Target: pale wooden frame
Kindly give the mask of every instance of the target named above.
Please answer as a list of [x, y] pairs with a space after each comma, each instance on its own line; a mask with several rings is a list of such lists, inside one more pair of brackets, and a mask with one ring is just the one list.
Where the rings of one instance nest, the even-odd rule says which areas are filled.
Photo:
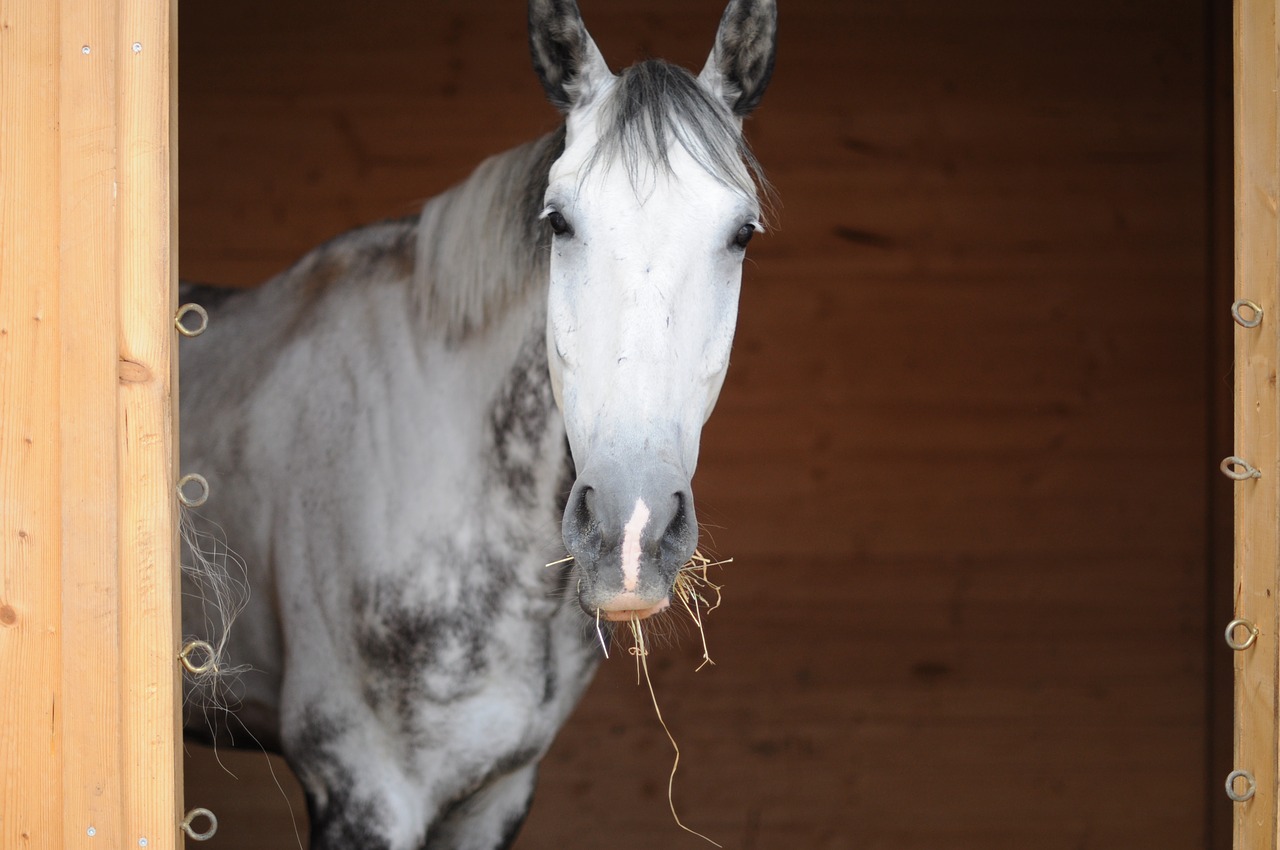
[[[1276, 386], [1280, 329], [1280, 268], [1277, 263], [1280, 240], [1280, 152], [1277, 121], [1277, 0], [1236, 0], [1234, 25], [1235, 127], [1235, 298], [1251, 300], [1262, 308], [1263, 321], [1253, 328], [1235, 327], [1235, 454], [1259, 471], [1260, 476], [1239, 481], [1236, 485], [1235, 526], [1235, 614], [1257, 628], [1257, 638], [1235, 653], [1235, 766], [1252, 777], [1252, 790], [1246, 778], [1237, 779], [1233, 788], [1240, 797], [1253, 790], [1250, 799], [1235, 803], [1234, 846], [1240, 850], [1277, 847], [1277, 745], [1278, 619], [1277, 570], [1280, 565], [1280, 413]], [[1241, 626], [1234, 633], [1239, 644], [1248, 641], [1248, 626]]]
[[0, 847], [172, 849], [180, 845], [181, 785], [176, 558], [176, 338], [174, 333], [176, 232], [176, 1], [166, 0], [4, 0], [0, 5], [0, 778]]

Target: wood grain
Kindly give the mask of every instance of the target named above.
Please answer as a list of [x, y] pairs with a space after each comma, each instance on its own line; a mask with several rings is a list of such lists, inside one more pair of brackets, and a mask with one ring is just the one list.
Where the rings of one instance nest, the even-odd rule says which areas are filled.
[[1280, 311], [1280, 215], [1280, 142], [1277, 135], [1277, 49], [1280, 45], [1276, 3], [1241, 0], [1236, 5], [1235, 35], [1236, 173], [1236, 295], [1262, 305], [1265, 321], [1258, 329], [1236, 331], [1236, 453], [1262, 471], [1262, 478], [1238, 483], [1236, 487], [1236, 616], [1252, 621], [1260, 634], [1251, 648], [1235, 654], [1236, 730], [1235, 767], [1249, 771], [1254, 779], [1254, 797], [1235, 806], [1235, 843], [1240, 848], [1275, 848], [1277, 843], [1277, 725], [1280, 721], [1276, 693], [1280, 673], [1276, 639], [1280, 632], [1276, 575], [1280, 565], [1280, 399], [1276, 394], [1279, 336], [1266, 311]]
[[176, 0], [160, 3], [130, 0], [120, 4], [117, 121], [117, 209], [116, 248], [119, 258], [119, 311], [116, 450], [119, 461], [119, 608], [122, 689], [121, 732], [124, 833], [135, 847], [145, 837], [149, 846], [176, 846], [174, 823], [183, 812], [179, 672], [174, 660], [180, 633], [179, 588], [176, 575], [178, 514], [174, 491], [177, 465], [176, 412], [176, 248], [176, 149], [171, 142], [176, 101]]
[[122, 805], [121, 686], [118, 553], [119, 469], [116, 441], [118, 306], [118, 269], [116, 177], [116, 51], [112, 49], [116, 28], [115, 4], [67, 2], [60, 7], [60, 141], [62, 164], [59, 227], [64, 235], [59, 273], [61, 339], [60, 418], [63, 594], [60, 723], [68, 754], [63, 763], [64, 822], [63, 847], [88, 848], [98, 842], [125, 845]]
[[61, 845], [63, 740], [58, 727], [60, 691], [61, 556], [59, 407], [60, 323], [58, 288], [59, 234], [57, 227], [31, 227], [32, 222], [57, 223], [59, 211], [58, 87], [33, 85], [29, 80], [56, 76], [58, 57], [56, 4], [5, 3], [0, 11], [0, 145], [0, 273], [0, 772], [7, 780], [0, 784], [0, 843], [7, 847], [53, 848]]
[[0, 563], [0, 755], [4, 770], [0, 845], [25, 848], [175, 847], [179, 841], [180, 771], [176, 749], [175, 532], [171, 381], [174, 359], [170, 119], [170, 4], [95, 2], [12, 2], [0, 8], [3, 68], [0, 164], [0, 451], [3, 559]]

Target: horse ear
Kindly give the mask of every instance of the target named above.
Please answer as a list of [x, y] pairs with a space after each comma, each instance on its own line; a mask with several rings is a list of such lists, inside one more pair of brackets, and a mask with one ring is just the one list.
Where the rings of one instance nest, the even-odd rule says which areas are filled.
[[602, 55], [585, 28], [575, 0], [529, 0], [528, 12], [530, 49], [535, 70], [551, 102], [566, 113], [591, 92], [594, 86], [611, 74]]
[[748, 115], [758, 104], [772, 76], [776, 50], [776, 0], [731, 0], [721, 19], [714, 47], [700, 75], [700, 80], [725, 101], [735, 115], [742, 117]]

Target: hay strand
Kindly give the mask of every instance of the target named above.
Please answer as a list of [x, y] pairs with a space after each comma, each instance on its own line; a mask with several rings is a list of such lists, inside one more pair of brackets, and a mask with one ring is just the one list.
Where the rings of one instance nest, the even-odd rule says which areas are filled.
[[668, 782], [668, 800], [671, 813], [676, 824], [685, 831], [704, 840], [718, 848], [723, 848], [720, 844], [703, 834], [687, 826], [681, 821], [674, 804], [674, 779], [680, 762], [680, 749], [662, 715], [661, 711], [647, 666], [648, 651], [645, 642], [643, 630], [639, 618], [632, 616], [630, 623], [634, 644], [629, 651], [636, 657], [638, 672], [643, 671], [643, 676], [648, 688], [657, 718], [673, 748], [674, 758]]
[[[731, 563], [733, 559], [713, 560], [696, 550], [689, 562], [678, 570], [671, 593], [698, 630], [702, 646], [702, 661], [694, 672], [714, 663], [710, 656], [705, 634], [704, 617], [720, 606], [722, 599], [722, 586], [709, 578], [709, 568]], [[687, 826], [681, 821], [674, 804], [674, 781], [680, 762], [680, 749], [661, 712], [647, 664], [649, 649], [644, 630], [639, 618], [633, 615], [629, 622], [633, 643], [628, 652], [636, 658], [638, 686], [642, 679], [647, 686], [657, 718], [674, 751], [674, 758], [668, 781], [668, 803], [675, 823], [683, 830], [706, 841], [716, 847], [723, 846], [707, 836]]]
[[[699, 671], [708, 665], [715, 665], [710, 657], [702, 618], [718, 608], [722, 601], [722, 586], [710, 580], [708, 572], [711, 567], [732, 563], [732, 558], [713, 561], [696, 550], [689, 562], [678, 571], [673, 586], [673, 594], [698, 629], [703, 649], [703, 660], [695, 672]], [[714, 603], [709, 597], [714, 594]]]
[[[698, 630], [702, 647], [702, 660], [695, 672], [715, 663], [710, 656], [705, 633], [704, 617], [721, 606], [723, 588], [708, 577], [710, 568], [731, 563], [733, 559], [713, 560], [703, 555], [701, 551], [695, 551], [690, 560], [678, 570], [673, 584], [672, 595]], [[662, 714], [647, 665], [648, 645], [640, 619], [633, 614], [629, 621], [633, 644], [628, 651], [637, 661], [637, 685], [643, 680], [649, 692], [656, 716], [673, 749], [674, 757], [668, 780], [668, 804], [675, 823], [683, 830], [718, 848], [723, 847], [711, 838], [687, 826], [681, 821], [674, 803], [674, 781], [680, 762], [680, 748]], [[606, 659], [609, 655], [607, 643], [601, 625], [601, 612], [597, 609], [595, 613], [596, 632]], [[545, 569], [573, 562], [571, 555], [546, 564]]]

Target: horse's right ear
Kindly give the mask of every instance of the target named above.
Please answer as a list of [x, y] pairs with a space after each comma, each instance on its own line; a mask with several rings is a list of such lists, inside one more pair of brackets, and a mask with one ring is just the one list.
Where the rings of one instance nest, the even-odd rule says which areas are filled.
[[589, 96], [594, 86], [611, 74], [602, 55], [585, 28], [575, 0], [529, 0], [528, 12], [530, 49], [534, 67], [550, 101], [566, 113], [585, 97]]

